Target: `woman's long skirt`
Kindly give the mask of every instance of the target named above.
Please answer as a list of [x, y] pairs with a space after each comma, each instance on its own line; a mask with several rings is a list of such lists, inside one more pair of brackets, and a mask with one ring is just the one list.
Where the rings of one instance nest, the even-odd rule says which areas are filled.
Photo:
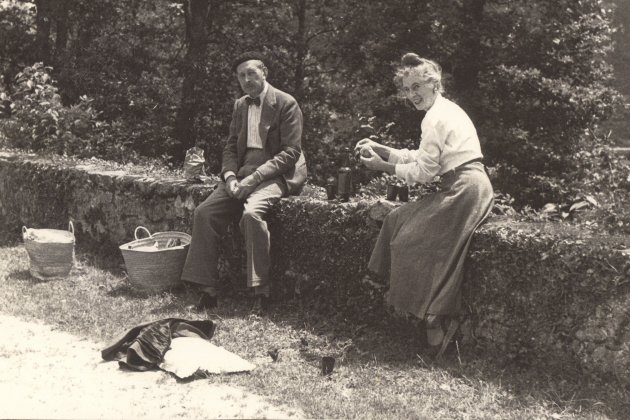
[[385, 219], [369, 263], [369, 269], [390, 280], [386, 301], [401, 313], [410, 313], [422, 319], [428, 314], [437, 315], [455, 315], [461, 311], [461, 286], [464, 273], [463, 269], [467, 253], [474, 231], [490, 212], [493, 204], [493, 190], [482, 163], [477, 162], [462, 165], [442, 176], [441, 191], [429, 195], [416, 202], [406, 204], [391, 212]]

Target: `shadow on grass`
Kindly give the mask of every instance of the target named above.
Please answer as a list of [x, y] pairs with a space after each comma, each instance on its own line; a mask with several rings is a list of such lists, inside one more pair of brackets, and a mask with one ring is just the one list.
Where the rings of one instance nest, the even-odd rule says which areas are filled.
[[[576, 362], [560, 359], [560, 355], [554, 355], [548, 363], [532, 358], [510, 359], [496, 351], [475, 344], [451, 345], [441, 360], [434, 360], [428, 354], [423, 326], [410, 318], [377, 316], [382, 314], [372, 314], [361, 319], [349, 319], [338, 313], [305, 309], [296, 302], [279, 305], [270, 317], [273, 321], [289, 323], [296, 329], [304, 329], [307, 325], [317, 334], [335, 342], [327, 348], [328, 354], [342, 358], [345, 365], [360, 367], [376, 360], [398, 371], [405, 371], [420, 367], [428, 369], [440, 369], [478, 388], [479, 380], [492, 384], [509, 391], [525, 407], [533, 399], [541, 401], [541, 405], [550, 401], [560, 411], [568, 410], [581, 414], [586, 410], [605, 414], [611, 418], [630, 418], [630, 391], [614, 379], [592, 376], [582, 371]], [[316, 362], [321, 354], [315, 346], [306, 346], [301, 353], [303, 359], [311, 364]], [[344, 342], [352, 345], [342, 350]]]
[[5, 230], [0, 230], [0, 241], [3, 245], [2, 248], [11, 248], [23, 244], [23, 241], [21, 233], [9, 232]]
[[124, 297], [130, 299], [137, 300], [141, 300], [146, 299], [148, 295], [145, 293], [133, 288], [128, 282], [122, 282], [115, 285], [107, 291], [107, 295], [111, 297]]
[[42, 284], [57, 280], [58, 279], [42, 280], [32, 276], [28, 270], [22, 270], [20, 271], [15, 271], [8, 274], [7, 278], [14, 281], [33, 284]]
[[124, 274], [124, 263], [120, 255], [113, 255], [107, 252], [100, 252], [90, 249], [83, 249], [81, 248], [76, 250], [76, 259], [82, 263], [82, 264], [92, 266], [116, 276], [120, 276]]

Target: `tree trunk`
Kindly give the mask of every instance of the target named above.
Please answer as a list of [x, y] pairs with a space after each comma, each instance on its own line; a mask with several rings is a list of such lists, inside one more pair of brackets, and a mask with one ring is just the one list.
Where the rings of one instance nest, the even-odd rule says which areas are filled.
[[60, 93], [64, 104], [68, 104], [71, 100], [68, 95], [68, 91], [67, 86], [69, 85], [68, 66], [68, 58], [67, 47], [69, 36], [70, 27], [69, 16], [69, 9], [70, 5], [68, 0], [58, 0], [55, 5], [54, 15], [55, 23], [55, 42], [54, 55], [51, 60], [54, 64], [54, 68], [60, 88]]
[[294, 95], [298, 101], [302, 98], [303, 92], [304, 68], [304, 63], [307, 51], [307, 47], [305, 38], [306, 34], [306, 0], [296, 0], [296, 13], [298, 20], [298, 30], [296, 36], [296, 59], [294, 73]]
[[37, 60], [42, 62], [46, 65], [50, 64], [51, 53], [50, 49], [51, 45], [50, 40], [50, 35], [52, 19], [52, 6], [50, 0], [35, 0], [36, 10], [36, 38]]
[[460, 47], [459, 62], [454, 72], [455, 83], [459, 91], [463, 91], [478, 88], [478, 76], [481, 65], [481, 38], [480, 29], [486, 0], [464, 0], [461, 11], [461, 15], [462, 23], [464, 28], [463, 33], [468, 34], [462, 41]]
[[56, 30], [55, 49], [55, 56], [57, 62], [64, 60], [65, 56], [68, 39], [69, 29], [69, 5], [67, 0], [58, 0], [55, 6], [55, 26]]
[[197, 143], [197, 131], [195, 126], [197, 118], [200, 112], [200, 97], [203, 93], [200, 88], [205, 74], [204, 70], [208, 57], [208, 20], [210, 12], [210, 0], [186, 0], [184, 6], [186, 28], [187, 50], [183, 65], [183, 80], [181, 101], [176, 120], [174, 136], [178, 141], [180, 147], [174, 150], [174, 158], [178, 161], [182, 161], [186, 150]]

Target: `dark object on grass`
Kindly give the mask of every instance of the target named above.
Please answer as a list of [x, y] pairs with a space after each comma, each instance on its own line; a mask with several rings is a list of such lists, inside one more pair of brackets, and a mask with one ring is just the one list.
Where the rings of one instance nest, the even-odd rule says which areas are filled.
[[279, 349], [270, 349], [267, 353], [271, 358], [273, 362], [276, 362], [278, 360], [279, 354]]
[[325, 356], [321, 358], [321, 367], [322, 375], [327, 376], [327, 375], [331, 375], [333, 371], [335, 363], [335, 357]]
[[218, 305], [218, 300], [217, 296], [213, 296], [208, 294], [209, 293], [202, 292], [199, 300], [197, 304], [191, 306], [189, 309], [197, 311], [202, 311], [216, 309]]

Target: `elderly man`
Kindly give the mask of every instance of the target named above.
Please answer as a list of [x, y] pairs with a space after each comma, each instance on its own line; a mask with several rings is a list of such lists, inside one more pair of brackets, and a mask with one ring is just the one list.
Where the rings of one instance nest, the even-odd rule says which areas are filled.
[[223, 181], [211, 195], [195, 209], [192, 239], [182, 275], [182, 280], [200, 285], [202, 293], [196, 308], [200, 310], [217, 307], [217, 290], [218, 274], [217, 263], [219, 242], [229, 223], [240, 219], [239, 226], [245, 240], [247, 259], [247, 286], [254, 289], [254, 311], [265, 311], [268, 307], [270, 291], [270, 235], [263, 217], [281, 197], [298, 192], [306, 178], [306, 165], [301, 146], [302, 124], [302, 113], [295, 99], [290, 95], [270, 85], [266, 80], [268, 71], [261, 53], [249, 52], [239, 56], [233, 63], [233, 69], [245, 94], [235, 102], [227, 142], [223, 152], [221, 177]]

